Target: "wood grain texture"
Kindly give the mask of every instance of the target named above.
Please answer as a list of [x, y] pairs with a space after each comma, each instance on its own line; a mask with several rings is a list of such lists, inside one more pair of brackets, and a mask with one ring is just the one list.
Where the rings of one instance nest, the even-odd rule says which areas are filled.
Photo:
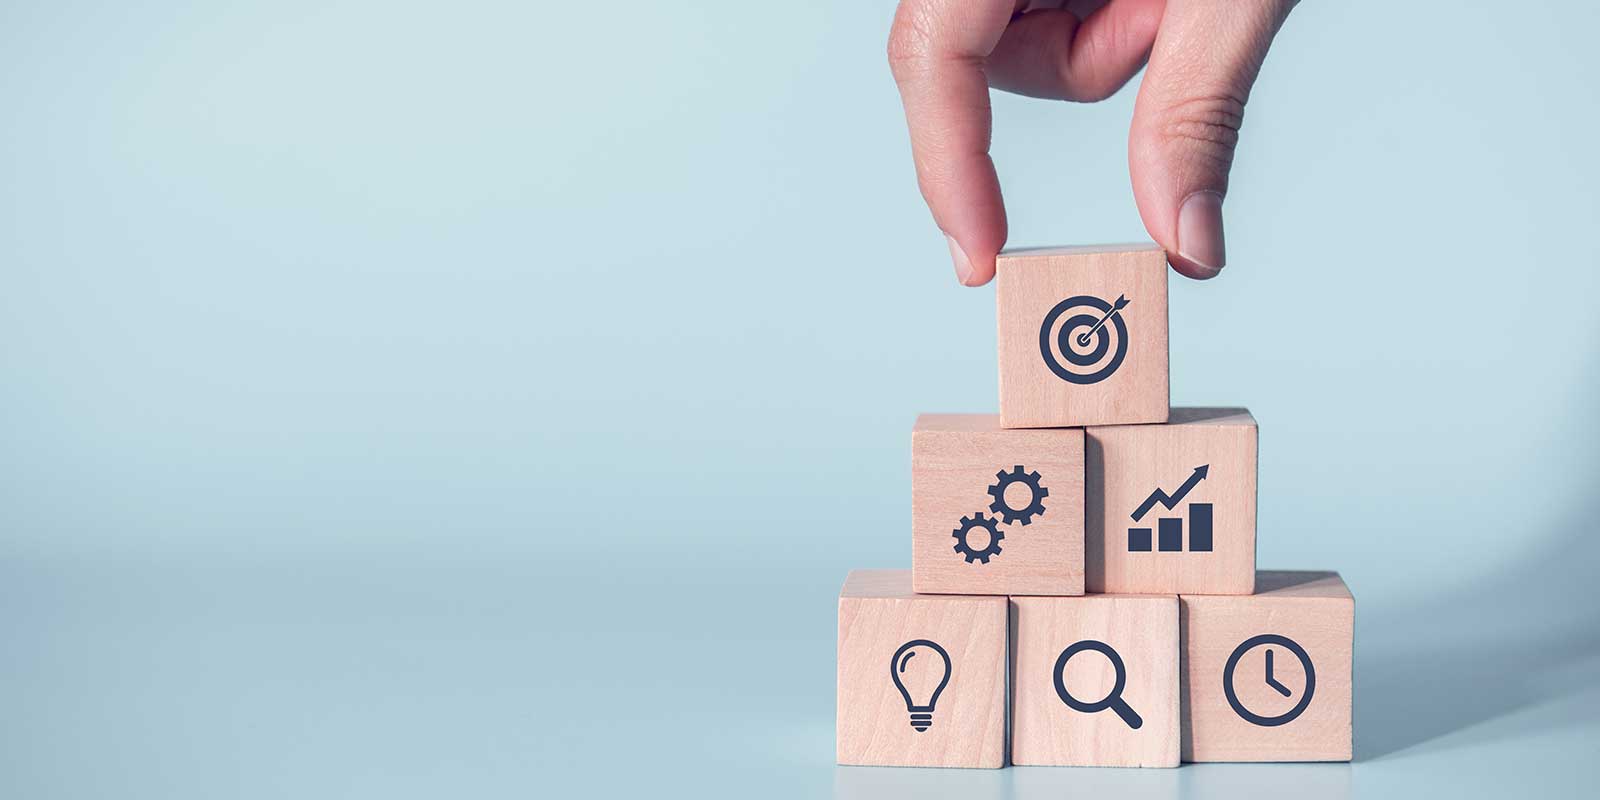
[[[1169, 401], [1167, 276], [1166, 255], [1154, 244], [1014, 250], [1002, 252], [997, 261], [997, 308], [1001, 423], [1008, 428], [1053, 427], [1164, 422], [1167, 418]], [[1093, 296], [1110, 305], [1123, 295], [1129, 304], [1119, 312], [1128, 332], [1127, 352], [1121, 364], [1101, 381], [1085, 385], [1065, 381], [1048, 367], [1041, 350], [1041, 329], [1052, 309], [1066, 299], [1082, 295]], [[1076, 314], [1056, 318], [1058, 325]], [[1054, 334], [1047, 341], [1059, 342]]]
[[[838, 614], [836, 747], [838, 764], [853, 765], [996, 768], [1004, 766], [1006, 733], [1007, 598], [913, 594], [908, 570], [856, 570], [849, 574], [840, 593]], [[926, 730], [913, 728], [907, 704], [895, 682], [893, 661], [903, 644], [923, 639], [940, 644], [949, 660], [948, 682], [935, 701]], [[943, 672], [936, 653], [921, 647], [916, 657], [906, 661], [900, 677], [914, 695], [931, 694]]]
[[[1338, 574], [1331, 572], [1262, 572], [1257, 577], [1258, 593], [1250, 597], [1181, 596], [1183, 646], [1182, 690], [1183, 704], [1183, 759], [1187, 761], [1349, 761], [1353, 751], [1352, 711], [1353, 597]], [[1302, 712], [1281, 724], [1264, 725], [1251, 722], [1233, 708], [1223, 687], [1227, 663], [1236, 650], [1241, 652], [1233, 671], [1234, 694], [1245, 711], [1268, 721], [1291, 715], [1305, 695], [1306, 673], [1297, 656], [1279, 643], [1266, 641], [1241, 650], [1248, 640], [1263, 635], [1282, 635], [1302, 648], [1312, 664], [1314, 689]], [[1267, 682], [1266, 650], [1273, 650], [1271, 678], [1281, 689]]]
[[[996, 415], [922, 415], [915, 424], [912, 437], [913, 583], [916, 592], [1001, 595], [1081, 595], [1084, 591], [1084, 435], [1080, 429], [1010, 430], [1001, 428]], [[956, 530], [968, 527], [964, 542], [969, 550], [986, 553], [992, 542], [988, 529], [979, 525], [963, 526], [962, 519], [991, 521], [1000, 536], [997, 553], [969, 561], [957, 548]], [[1034, 498], [1031, 484], [1010, 477], [1020, 465], [1025, 475], [1038, 474], [1037, 484], [1048, 493], [1039, 500], [1043, 513], [1007, 517], [1007, 512], [1027, 512]], [[998, 487], [1005, 504], [998, 509], [990, 487]]]
[[[1012, 597], [1012, 762], [1018, 765], [1175, 767], [1179, 764], [1178, 599], [1174, 596], [1092, 595], [1074, 598]], [[1110, 646], [1122, 659], [1127, 677], [1121, 696], [1143, 721], [1136, 730], [1110, 709], [1089, 713], [1068, 708], [1055, 689], [1055, 665], [1065, 649], [1082, 640], [1095, 640]], [[1107, 697], [1114, 685], [1115, 671], [1108, 657], [1088, 650], [1069, 657], [1063, 671], [1063, 684], [1076, 700], [1092, 704]]]
[[[1256, 559], [1257, 469], [1258, 423], [1246, 409], [1174, 408], [1167, 424], [1096, 427], [1086, 430], [1086, 589], [1092, 593], [1250, 594], [1254, 590]], [[1170, 511], [1160, 500], [1135, 521], [1133, 516], [1157, 488], [1173, 496], [1204, 465], [1205, 474]], [[1194, 551], [1196, 514], [1206, 512], [1211, 531], [1210, 551]], [[1182, 527], [1180, 552], [1160, 550], [1163, 524], [1173, 533]], [[1149, 551], [1130, 551], [1130, 529], [1141, 529], [1150, 540]]]

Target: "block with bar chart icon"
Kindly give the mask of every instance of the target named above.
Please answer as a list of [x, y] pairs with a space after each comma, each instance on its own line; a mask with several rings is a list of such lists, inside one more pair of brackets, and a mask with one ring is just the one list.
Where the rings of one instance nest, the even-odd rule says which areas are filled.
[[1005, 251], [997, 259], [997, 302], [1001, 424], [1009, 429], [1164, 422], [1169, 406], [1167, 266], [1164, 252], [1154, 244], [1065, 247]]
[[1251, 596], [1182, 595], [1183, 684], [1183, 759], [1187, 761], [1346, 761], [1352, 758], [1352, 669], [1354, 600], [1337, 572], [1261, 572], [1257, 579], [1257, 593]]
[[924, 414], [916, 421], [912, 436], [912, 568], [916, 592], [1003, 595], [1081, 595], [1084, 591], [1084, 432], [1080, 429], [1007, 430], [994, 415]]
[[1142, 593], [1249, 594], [1254, 590], [1256, 541], [1257, 423], [1246, 409], [1174, 408], [1167, 424], [1094, 427], [1086, 430], [1086, 502], [1085, 579], [1088, 592]]
[[839, 765], [999, 768], [1004, 765], [1006, 734], [1007, 597], [999, 596], [919, 595], [912, 592], [909, 570], [854, 570], [847, 575], [838, 603], [836, 748]]
[[1176, 596], [1090, 595], [1079, 597], [1012, 597], [1012, 762], [1018, 765], [1077, 766], [1177, 767], [1180, 755], [1179, 704], [1179, 608]]

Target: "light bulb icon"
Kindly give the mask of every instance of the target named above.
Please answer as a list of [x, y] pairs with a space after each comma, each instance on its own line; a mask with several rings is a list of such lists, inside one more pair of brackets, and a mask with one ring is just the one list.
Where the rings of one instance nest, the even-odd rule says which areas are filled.
[[928, 729], [933, 723], [933, 714], [937, 700], [949, 681], [951, 670], [951, 662], [944, 648], [937, 643], [926, 639], [916, 639], [905, 643], [896, 652], [891, 661], [891, 677], [904, 700], [909, 714], [911, 727], [919, 733]]

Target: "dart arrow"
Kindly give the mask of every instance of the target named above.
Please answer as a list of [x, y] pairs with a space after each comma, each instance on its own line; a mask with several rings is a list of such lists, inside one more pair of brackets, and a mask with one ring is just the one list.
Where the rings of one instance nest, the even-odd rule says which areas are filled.
[[1115, 314], [1121, 311], [1129, 302], [1124, 295], [1119, 295], [1112, 308], [1108, 311], [1087, 331], [1077, 337], [1077, 344], [1081, 347], [1088, 347], [1094, 334]]

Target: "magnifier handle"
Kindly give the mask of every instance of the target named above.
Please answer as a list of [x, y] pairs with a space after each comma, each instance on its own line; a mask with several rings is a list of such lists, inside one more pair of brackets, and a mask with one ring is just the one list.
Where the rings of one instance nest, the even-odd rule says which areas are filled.
[[1139, 729], [1143, 723], [1142, 718], [1125, 702], [1119, 697], [1114, 700], [1109, 707], [1132, 729]]

